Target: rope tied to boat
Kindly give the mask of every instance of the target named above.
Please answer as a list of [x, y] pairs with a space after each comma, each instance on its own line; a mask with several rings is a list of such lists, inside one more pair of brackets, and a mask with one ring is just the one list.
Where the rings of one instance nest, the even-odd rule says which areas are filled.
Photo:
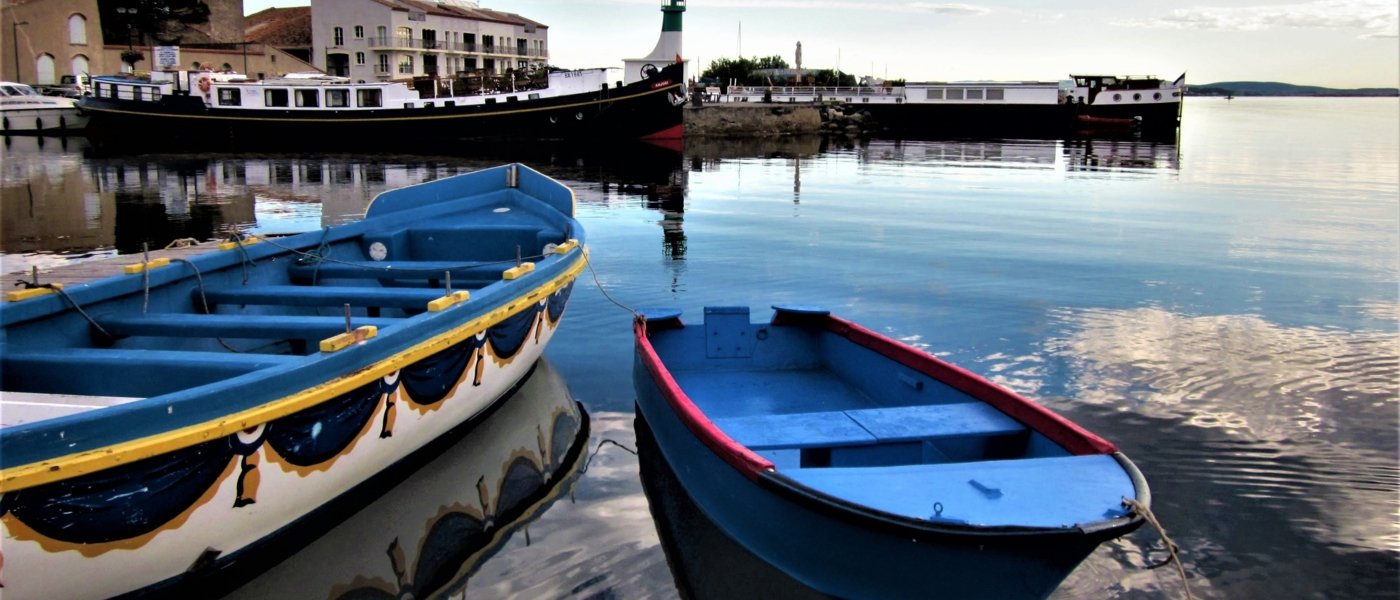
[[95, 329], [109, 339], [117, 339], [113, 335], [106, 330], [92, 317], [60, 286], [49, 283], [42, 284], [24, 280], [16, 280], [15, 285], [23, 287], [25, 289], [47, 289], [52, 290], [74, 307], [80, 315], [84, 317]]
[[615, 305], [632, 314], [635, 321], [645, 323], [645, 316], [640, 312], [620, 302], [611, 296], [606, 289], [601, 283], [593, 266], [589, 255], [586, 251], [583, 256], [585, 264], [588, 268], [596, 287], [598, 288], [605, 298]]
[[1144, 518], [1158, 533], [1165, 545], [1169, 553], [1169, 558], [1147, 568], [1152, 569], [1159, 568], [1169, 563], [1173, 563], [1180, 577], [1187, 600], [1193, 600], [1193, 595], [1190, 589], [1185, 571], [1179, 557], [1178, 547], [1169, 537], [1164, 528], [1148, 506], [1134, 499], [1123, 497], [1123, 504], [1133, 512]]
[[235, 228], [228, 237], [227, 241], [235, 244], [237, 249], [240, 253], [243, 278], [242, 285], [247, 286], [250, 274], [249, 269], [249, 265], [257, 266], [249, 254], [243, 242], [252, 237]]
[[309, 252], [300, 253], [295, 260], [296, 264], [302, 266], [313, 266], [313, 270], [311, 284], [315, 285], [319, 275], [319, 267], [326, 260], [330, 251], [330, 247], [327, 239], [330, 227], [322, 228], [322, 236], [316, 249]]

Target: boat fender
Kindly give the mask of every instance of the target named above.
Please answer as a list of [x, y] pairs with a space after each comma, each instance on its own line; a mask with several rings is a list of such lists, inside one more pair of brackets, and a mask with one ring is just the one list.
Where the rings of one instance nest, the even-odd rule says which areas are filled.
[[203, 93], [207, 96], [209, 93], [211, 85], [210, 78], [206, 76], [202, 76], [198, 82], [198, 87], [202, 93]]

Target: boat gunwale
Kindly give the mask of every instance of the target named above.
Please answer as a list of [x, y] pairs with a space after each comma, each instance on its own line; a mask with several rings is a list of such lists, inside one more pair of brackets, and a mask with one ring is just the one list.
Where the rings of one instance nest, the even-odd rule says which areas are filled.
[[[798, 505], [858, 526], [869, 526], [900, 536], [911, 536], [916, 540], [934, 539], [981, 543], [991, 540], [1019, 543], [1042, 541], [1055, 544], [1067, 538], [1083, 538], [1097, 544], [1135, 530], [1146, 521], [1143, 516], [1131, 510], [1124, 516], [1061, 527], [967, 524], [919, 519], [886, 512], [817, 490], [785, 475], [769, 461], [727, 435], [693, 402], [676, 381], [650, 342], [645, 318], [640, 316], [634, 323], [637, 355], [679, 421], [709, 450], [758, 486]], [[1109, 442], [1041, 406], [996, 385], [982, 377], [904, 343], [886, 337], [835, 315], [794, 315], [778, 311], [773, 326], [814, 323], [822, 329], [923, 373], [1006, 413], [1002, 406], [988, 400], [983, 394], [996, 395], [1000, 401], [1022, 404], [1036, 423], [1029, 423], [1018, 414], [1006, 414], [1077, 455], [1108, 455], [1113, 457], [1132, 483], [1137, 502], [1150, 506], [1150, 491], [1145, 479], [1134, 463]], [[662, 321], [667, 329], [685, 327], [677, 317]], [[1067, 445], [1055, 436], [1080, 436], [1079, 441]], [[1053, 433], [1037, 427], [1038, 423], [1054, 429]]]
[[[573, 282], [586, 266], [588, 250], [575, 217], [555, 208], [573, 229], [569, 234], [580, 241], [579, 247], [565, 255], [554, 255], [529, 278], [509, 281], [492, 293], [473, 297], [476, 306], [468, 311], [425, 312], [417, 322], [378, 338], [374, 347], [355, 347], [328, 355], [314, 353], [303, 360], [132, 402], [97, 411], [89, 411], [0, 429], [0, 443], [11, 448], [28, 442], [46, 447], [63, 446], [57, 451], [37, 451], [23, 463], [11, 466], [0, 461], [0, 490], [8, 492], [111, 468], [235, 433], [320, 404], [475, 335], [542, 300]], [[273, 380], [276, 385], [263, 401], [244, 402], [240, 410], [204, 415], [194, 411], [195, 418], [167, 427], [139, 432], [114, 441], [98, 440], [64, 435], [67, 427], [96, 428], [98, 423], [119, 415], [132, 419], [176, 406], [194, 406], [213, 395], [225, 395]], [[87, 292], [102, 299], [127, 295], [121, 284], [140, 286], [142, 278], [120, 275], [100, 280], [71, 293]], [[262, 257], [291, 252], [269, 243], [245, 246]], [[387, 218], [394, 220], [409, 220], [442, 205], [436, 203]], [[238, 252], [221, 252], [192, 259], [205, 262], [222, 259], [236, 263]], [[6, 305], [6, 313], [30, 303], [63, 302], [57, 297]], [[351, 232], [336, 239], [359, 234], [365, 220], [342, 227]], [[189, 278], [184, 276], [167, 276], [163, 284]], [[319, 238], [321, 232], [309, 232], [296, 237]], [[63, 444], [52, 444], [55, 432], [63, 438]], [[150, 271], [154, 287], [160, 270]], [[471, 175], [505, 168], [499, 167], [466, 174]], [[290, 385], [311, 378], [315, 383]], [[67, 311], [45, 311], [40, 317]], [[6, 325], [39, 317], [6, 321]], [[15, 454], [8, 450], [1, 459], [8, 459]], [[553, 206], [531, 196], [531, 200]]]
[[[210, 114], [184, 114], [164, 110], [171, 95], [165, 95], [154, 101], [93, 96], [85, 96], [78, 104], [84, 111], [110, 113], [131, 116], [233, 121], [268, 121], [284, 123], [334, 124], [341, 123], [377, 123], [411, 121], [438, 121], [454, 119], [466, 119], [567, 109], [619, 102], [672, 91], [684, 86], [683, 76], [642, 86], [651, 79], [638, 81], [621, 88], [598, 89], [574, 93], [545, 96], [532, 100], [522, 100], [512, 103], [505, 102], [425, 107], [328, 108], [324, 107], [295, 109], [288, 107], [264, 108], [210, 106], [199, 103]], [[628, 89], [635, 86], [638, 90], [624, 95], [599, 95], [599, 92]], [[511, 104], [541, 104], [537, 106], [492, 111], [491, 107], [510, 107]], [[445, 98], [418, 99], [414, 102], [434, 102], [455, 99]], [[447, 114], [402, 115], [423, 112]], [[675, 63], [662, 69], [662, 73], [680, 63]]]

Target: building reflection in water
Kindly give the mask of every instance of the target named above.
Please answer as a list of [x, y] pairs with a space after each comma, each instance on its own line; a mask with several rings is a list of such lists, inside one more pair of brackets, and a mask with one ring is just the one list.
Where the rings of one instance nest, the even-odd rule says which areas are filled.
[[[1006, 167], [1055, 170], [1067, 173], [1110, 170], [1128, 173], [1175, 173], [1180, 166], [1177, 145], [1133, 140], [1004, 140], [904, 141], [872, 140], [835, 143], [820, 137], [731, 140], [687, 139], [684, 154], [640, 143], [607, 147], [534, 145], [493, 149], [494, 155], [424, 156], [396, 155], [313, 156], [101, 154], [80, 138], [5, 137], [0, 172], [0, 253], [7, 273], [92, 257], [162, 248], [178, 239], [211, 240], [239, 232], [274, 234], [304, 232], [358, 219], [377, 193], [507, 162], [519, 160], [565, 182], [598, 183], [660, 214], [661, 256], [673, 265], [677, 279], [689, 249], [684, 227], [690, 173], [706, 171], [748, 157], [791, 159], [793, 204], [801, 203], [803, 163], [825, 153], [853, 153], [866, 163], [913, 163], [982, 168]], [[579, 202], [597, 201], [581, 193]]]

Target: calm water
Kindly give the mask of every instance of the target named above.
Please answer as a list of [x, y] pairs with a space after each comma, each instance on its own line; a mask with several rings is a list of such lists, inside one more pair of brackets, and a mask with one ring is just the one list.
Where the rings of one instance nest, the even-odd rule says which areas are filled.
[[[97, 156], [80, 140], [11, 139], [4, 148], [0, 243], [5, 273], [160, 245], [181, 237], [208, 239], [236, 229], [270, 233], [305, 231], [354, 218], [376, 192], [516, 158], [575, 186], [599, 284], [626, 306], [677, 305], [697, 319], [706, 304], [818, 304], [983, 374], [1054, 409], [1118, 444], [1143, 469], [1153, 487], [1155, 512], [1179, 546], [1193, 593], [1204, 598], [1400, 597], [1400, 128], [1400, 104], [1393, 99], [1190, 99], [1179, 144], [1132, 142], [882, 142], [825, 145], [820, 141], [689, 143], [683, 155], [659, 149], [503, 148], [475, 156]], [[548, 357], [570, 392], [591, 414], [588, 469], [460, 572], [472, 596], [627, 598], [676, 596], [675, 572], [698, 595], [797, 593], [690, 518], [694, 509], [649, 504], [639, 473], [648, 473], [648, 491], [672, 491], [635, 457], [629, 314], [606, 299], [586, 272]], [[381, 539], [348, 544], [321, 542], [234, 594], [238, 597], [335, 596], [373, 578], [391, 595], [405, 590]], [[1144, 568], [1166, 556], [1157, 534], [1146, 528], [1100, 548], [1057, 591], [1058, 598], [1179, 598], [1181, 585], [1172, 568]], [[409, 480], [446, 506], [477, 501], [476, 480], [452, 481], [453, 469], [437, 467], [432, 482]], [[394, 510], [364, 511], [346, 526], [393, 529]], [[334, 565], [376, 564], [381, 571], [313, 577]], [[693, 583], [720, 569], [737, 579], [728, 589]], [[676, 543], [664, 553], [657, 528]]]

